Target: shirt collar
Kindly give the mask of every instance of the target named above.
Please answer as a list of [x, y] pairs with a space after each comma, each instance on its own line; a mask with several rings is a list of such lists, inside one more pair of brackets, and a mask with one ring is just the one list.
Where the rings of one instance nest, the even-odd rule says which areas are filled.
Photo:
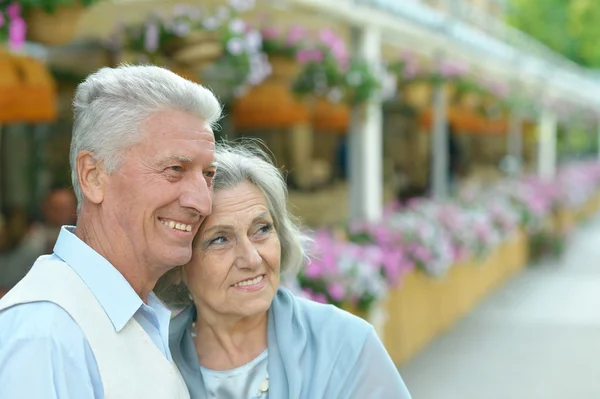
[[54, 248], [54, 253], [70, 266], [80, 277], [92, 292], [99, 302], [109, 318], [117, 332], [121, 330], [144, 303], [119, 271], [113, 265], [74, 234], [75, 226], [63, 226], [60, 232]]

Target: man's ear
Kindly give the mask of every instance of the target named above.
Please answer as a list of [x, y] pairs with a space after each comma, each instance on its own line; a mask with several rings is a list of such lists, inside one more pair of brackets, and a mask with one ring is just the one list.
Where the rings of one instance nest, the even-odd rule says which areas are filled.
[[94, 158], [94, 154], [89, 151], [81, 151], [77, 156], [76, 162], [78, 179], [84, 197], [89, 201], [95, 204], [99, 204], [103, 201], [105, 188], [105, 180], [106, 174], [101, 162]]

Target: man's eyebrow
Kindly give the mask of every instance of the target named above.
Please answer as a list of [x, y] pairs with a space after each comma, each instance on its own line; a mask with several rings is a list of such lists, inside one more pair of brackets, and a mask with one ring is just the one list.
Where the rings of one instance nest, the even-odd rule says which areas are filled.
[[189, 158], [184, 156], [176, 155], [172, 154], [174, 155], [169, 155], [166, 159], [167, 163], [169, 161], [177, 161], [183, 163], [190, 163], [194, 162]]

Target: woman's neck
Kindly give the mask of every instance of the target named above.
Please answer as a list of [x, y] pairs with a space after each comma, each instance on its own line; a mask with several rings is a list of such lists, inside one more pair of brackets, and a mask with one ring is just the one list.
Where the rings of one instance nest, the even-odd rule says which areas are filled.
[[198, 312], [197, 319], [195, 324], [196, 332], [195, 345], [200, 365], [212, 370], [230, 370], [245, 365], [262, 353], [267, 347], [267, 323], [268, 317], [267, 312], [261, 315], [243, 318], [231, 319], [214, 318]]

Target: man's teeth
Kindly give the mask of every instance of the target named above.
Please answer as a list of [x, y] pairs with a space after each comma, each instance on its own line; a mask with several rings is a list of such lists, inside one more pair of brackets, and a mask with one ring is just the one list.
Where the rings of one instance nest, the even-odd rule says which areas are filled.
[[263, 280], [263, 275], [261, 275], [251, 280], [247, 280], [234, 284], [234, 287], [247, 286], [253, 285], [257, 284]]
[[192, 228], [192, 226], [187, 224], [170, 221], [162, 220], [161, 218], [161, 222], [165, 225], [173, 229], [177, 229], [183, 231], [191, 232]]

